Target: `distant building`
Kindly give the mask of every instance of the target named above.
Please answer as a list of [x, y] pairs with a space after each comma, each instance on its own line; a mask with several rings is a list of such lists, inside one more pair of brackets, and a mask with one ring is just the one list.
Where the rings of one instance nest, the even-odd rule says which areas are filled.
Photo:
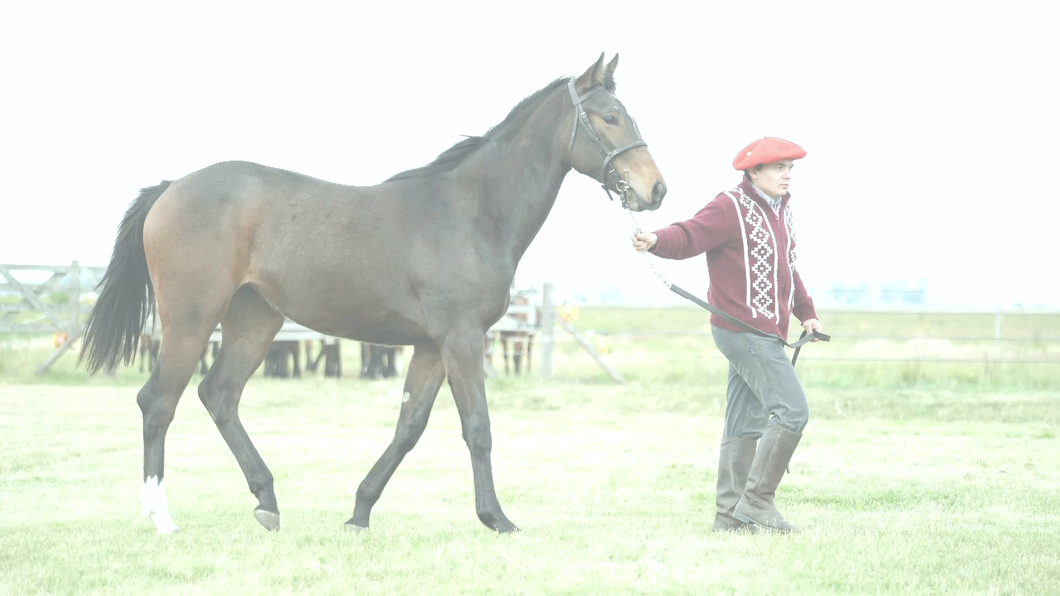
[[811, 291], [817, 306], [834, 307], [892, 307], [923, 306], [928, 304], [927, 279], [899, 280], [880, 283], [860, 282], [855, 283], [845, 282], [833, 282], [830, 288], [823, 291]]

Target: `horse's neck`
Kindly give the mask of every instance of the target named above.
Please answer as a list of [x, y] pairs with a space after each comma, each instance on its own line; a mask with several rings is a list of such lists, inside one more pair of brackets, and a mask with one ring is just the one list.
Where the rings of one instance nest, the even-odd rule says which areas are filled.
[[[459, 173], [484, 190], [479, 200], [483, 201], [480, 213], [486, 216], [483, 222], [492, 229], [482, 231], [494, 250], [501, 254], [510, 254], [516, 264], [537, 234], [553, 207], [561, 185], [570, 167], [565, 162], [559, 148], [559, 129], [564, 123], [562, 98], [554, 94], [540, 105], [517, 132], [491, 141], [494, 146], [487, 147], [466, 164], [468, 169]], [[490, 180], [489, 184], [482, 184], [480, 180]]]

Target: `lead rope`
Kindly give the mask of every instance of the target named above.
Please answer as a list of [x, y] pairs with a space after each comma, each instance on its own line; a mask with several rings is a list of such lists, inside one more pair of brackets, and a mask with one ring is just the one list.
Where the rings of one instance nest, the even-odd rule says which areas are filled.
[[[640, 254], [642, 254], [651, 269], [667, 288], [672, 290], [672, 286], [663, 273], [656, 265], [654, 261], [649, 254], [647, 250]], [[629, 215], [633, 222], [634, 228], [637, 234], [642, 234], [643, 232], [638, 220], [632, 211], [628, 209], [624, 209]]]
[[[630, 208], [628, 197], [630, 188], [628, 181], [628, 170], [623, 170], [623, 176], [619, 177], [613, 168], [610, 173], [615, 177], [622, 207], [632, 220], [636, 233], [641, 234], [643, 231], [638, 219]], [[650, 256], [647, 251], [642, 253], [649, 267], [668, 289], [673, 290], [673, 287], [661, 270], [656, 265], [654, 261]], [[605, 184], [603, 186], [606, 192], [608, 190]]]

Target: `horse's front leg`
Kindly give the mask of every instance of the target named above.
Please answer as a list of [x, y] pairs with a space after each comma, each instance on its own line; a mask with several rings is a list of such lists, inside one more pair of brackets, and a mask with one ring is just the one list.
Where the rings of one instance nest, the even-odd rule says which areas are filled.
[[494, 486], [491, 459], [492, 439], [484, 385], [484, 353], [481, 330], [447, 337], [442, 345], [441, 353], [446, 373], [461, 420], [462, 434], [471, 454], [476, 500], [476, 511], [479, 518], [486, 526], [503, 533], [519, 530], [502, 512]]
[[404, 389], [398, 422], [394, 438], [358, 488], [354, 516], [346, 522], [346, 529], [359, 530], [368, 529], [371, 511], [389, 480], [405, 456], [413, 449], [425, 430], [434, 401], [446, 375], [438, 349], [432, 344], [416, 345], [409, 367]]

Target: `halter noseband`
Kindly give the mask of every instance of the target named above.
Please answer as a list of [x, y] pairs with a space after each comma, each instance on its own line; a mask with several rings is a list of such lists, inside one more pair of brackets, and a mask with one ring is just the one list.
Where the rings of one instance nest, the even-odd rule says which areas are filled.
[[600, 151], [605, 156], [601, 168], [600, 177], [601, 185], [607, 194], [608, 198], [613, 201], [611, 192], [606, 183], [606, 177], [609, 173], [614, 177], [623, 208], [629, 209], [628, 197], [629, 186], [626, 180], [622, 179], [611, 165], [611, 161], [620, 154], [631, 149], [647, 145], [640, 137], [639, 130], [633, 120], [634, 131], [638, 139], [626, 145], [609, 151], [595, 132], [592, 127], [587, 114], [581, 105], [596, 92], [605, 89], [601, 85], [590, 88], [584, 96], [579, 96], [574, 86], [575, 79], [569, 79], [568, 88], [575, 111], [575, 119], [568, 147], [568, 156], [572, 157], [573, 146], [579, 125], [584, 129], [586, 135]]

